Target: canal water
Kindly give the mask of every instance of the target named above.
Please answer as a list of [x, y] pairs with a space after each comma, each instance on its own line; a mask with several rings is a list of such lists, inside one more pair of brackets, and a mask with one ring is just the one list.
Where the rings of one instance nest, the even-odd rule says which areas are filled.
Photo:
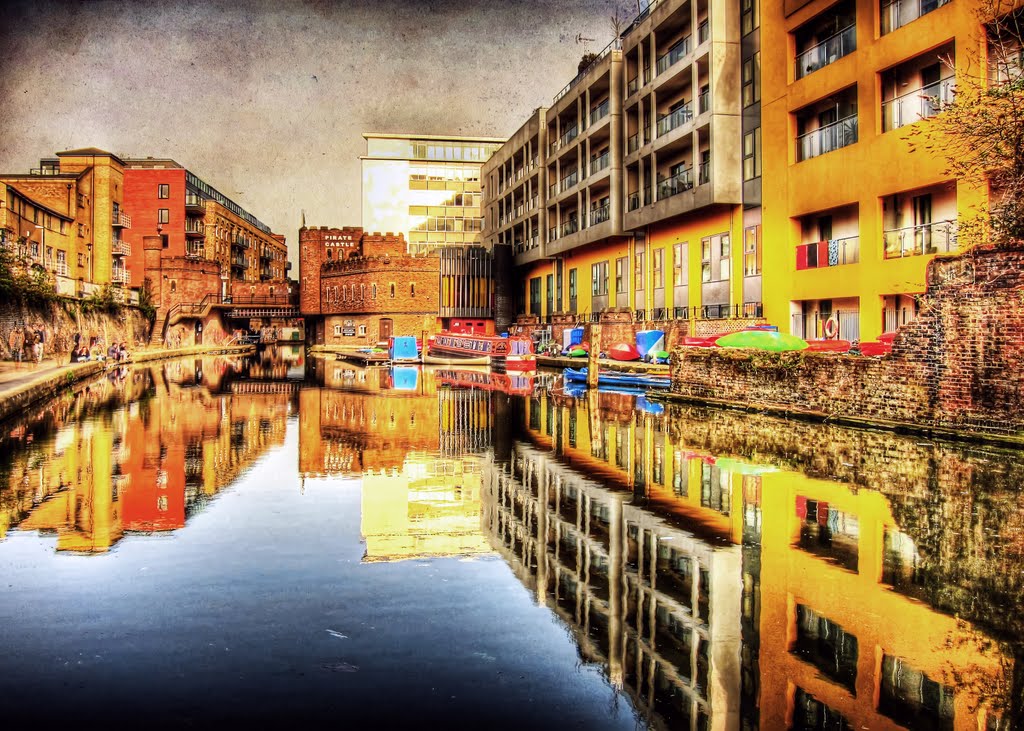
[[345, 728], [467, 727], [525, 729], [1012, 729], [1024, 723], [1024, 555], [1024, 467], [1019, 453], [688, 406], [666, 405], [633, 394], [572, 391], [554, 373], [528, 378], [455, 368], [362, 368], [281, 348], [250, 359], [207, 357], [120, 369], [3, 424], [0, 434], [0, 699], [7, 727], [209, 727], [245, 723], [254, 727]]

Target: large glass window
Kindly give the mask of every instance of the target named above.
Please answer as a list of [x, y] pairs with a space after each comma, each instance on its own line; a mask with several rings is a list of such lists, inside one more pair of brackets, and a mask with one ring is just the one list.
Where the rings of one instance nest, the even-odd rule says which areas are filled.
[[749, 106], [760, 101], [760, 53], [758, 52], [744, 60], [742, 68], [742, 97], [744, 106]]
[[744, 233], [744, 276], [754, 276], [760, 274], [761, 270], [761, 225], [757, 225], [745, 228]]
[[744, 135], [743, 144], [743, 172], [744, 180], [751, 180], [761, 176], [761, 128], [759, 127]]
[[654, 289], [660, 289], [664, 287], [664, 249], [660, 248], [652, 249], [652, 285]]
[[741, 31], [744, 36], [759, 27], [759, 0], [742, 0], [741, 5]]
[[604, 261], [592, 265], [592, 294], [595, 296], [603, 296], [608, 294], [608, 279], [609, 261]]

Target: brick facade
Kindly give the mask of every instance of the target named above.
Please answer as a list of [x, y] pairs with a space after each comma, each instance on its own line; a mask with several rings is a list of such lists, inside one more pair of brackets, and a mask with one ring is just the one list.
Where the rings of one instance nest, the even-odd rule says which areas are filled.
[[672, 354], [672, 392], [686, 398], [705, 399], [808, 412], [818, 416], [999, 434], [1018, 434], [1024, 430], [1024, 320], [1024, 242], [1008, 248], [978, 247], [959, 256], [933, 260], [928, 269], [928, 289], [918, 318], [898, 331], [890, 357], [876, 358], [800, 352], [777, 354], [745, 350], [680, 348]]

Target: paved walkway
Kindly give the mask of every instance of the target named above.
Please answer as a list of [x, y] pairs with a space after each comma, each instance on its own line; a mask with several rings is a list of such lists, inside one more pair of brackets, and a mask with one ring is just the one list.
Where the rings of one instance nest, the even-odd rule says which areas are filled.
[[6, 392], [13, 391], [37, 379], [56, 373], [68, 365], [66, 359], [58, 361], [54, 357], [46, 358], [39, 364], [31, 362], [0, 361], [0, 397]]

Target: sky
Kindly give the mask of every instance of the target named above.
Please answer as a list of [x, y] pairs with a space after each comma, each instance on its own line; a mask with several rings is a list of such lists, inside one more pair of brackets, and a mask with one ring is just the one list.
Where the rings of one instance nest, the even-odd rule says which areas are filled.
[[171, 157], [288, 238], [291, 258], [297, 258], [297, 234], [303, 209], [308, 225], [344, 226], [361, 224], [359, 156], [365, 152], [364, 132], [511, 136], [536, 107], [550, 105], [554, 95], [573, 78], [583, 52], [601, 50], [613, 37], [612, 15], [634, 18], [637, 0], [440, 0], [377, 2], [371, 0], [89, 1], [20, 0], [6, 3], [0, 37], [0, 173], [24, 172], [61, 150], [95, 146], [128, 157]]

